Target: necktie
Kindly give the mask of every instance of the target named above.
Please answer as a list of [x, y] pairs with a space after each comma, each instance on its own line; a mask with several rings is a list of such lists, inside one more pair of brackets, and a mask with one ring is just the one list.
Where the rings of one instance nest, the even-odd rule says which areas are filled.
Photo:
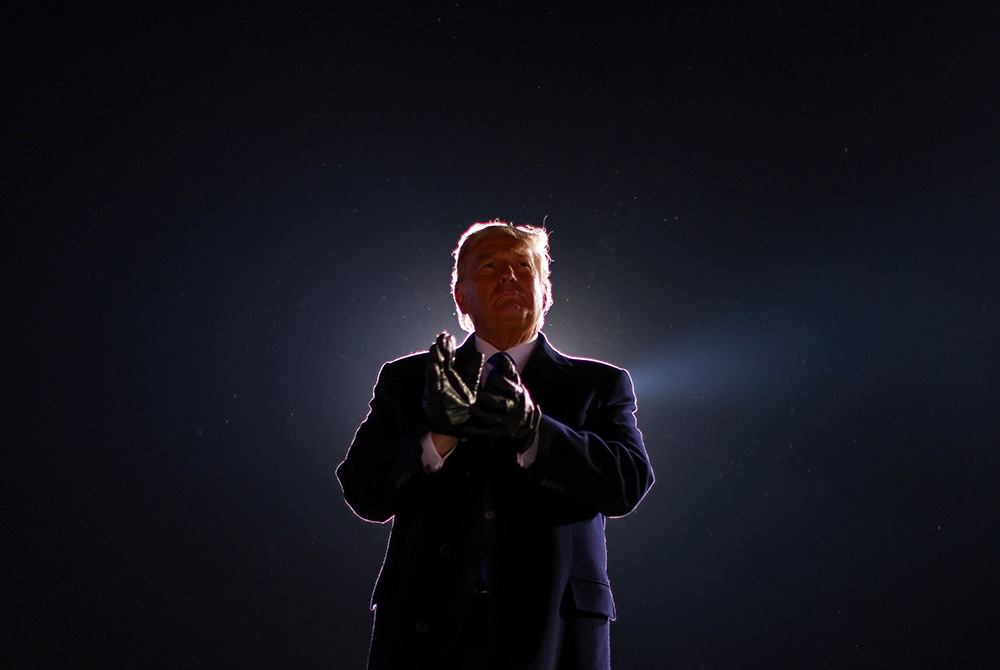
[[485, 380], [484, 385], [487, 385], [499, 374], [498, 365], [500, 358], [505, 357], [514, 365], [512, 357], [505, 352], [500, 352], [493, 354], [486, 362], [492, 366]]
[[[487, 375], [483, 385], [488, 385], [493, 379], [499, 375], [498, 364], [501, 358], [506, 357], [514, 366], [513, 359], [505, 352], [496, 352], [486, 361], [492, 367]], [[477, 588], [485, 594], [487, 581], [486, 559], [484, 557], [480, 564], [479, 571], [480, 584]], [[488, 489], [484, 491], [484, 504], [485, 514], [492, 514], [492, 496]], [[489, 458], [492, 462], [496, 449], [496, 438], [489, 438]]]

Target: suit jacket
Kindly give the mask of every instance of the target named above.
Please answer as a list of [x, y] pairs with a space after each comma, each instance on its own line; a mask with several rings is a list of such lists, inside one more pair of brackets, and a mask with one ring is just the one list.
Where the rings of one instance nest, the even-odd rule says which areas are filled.
[[[536, 460], [527, 468], [518, 466], [513, 445], [487, 440], [461, 441], [438, 472], [426, 472], [422, 464], [420, 439], [426, 432], [422, 407], [426, 353], [404, 357], [382, 366], [367, 416], [357, 432], [346, 459], [336, 470], [348, 504], [360, 518], [378, 522], [393, 520], [386, 556], [371, 600], [376, 617], [368, 668], [437, 668], [456, 639], [471, 599], [484, 564], [489, 592], [491, 658], [498, 669], [608, 668], [607, 621], [616, 616], [606, 566], [605, 518], [632, 512], [653, 483], [653, 473], [634, 417], [635, 400], [628, 372], [601, 362], [563, 356], [542, 335], [523, 369], [522, 380], [542, 412]], [[456, 364], [462, 370], [475, 353], [474, 338], [469, 337], [456, 353]]]

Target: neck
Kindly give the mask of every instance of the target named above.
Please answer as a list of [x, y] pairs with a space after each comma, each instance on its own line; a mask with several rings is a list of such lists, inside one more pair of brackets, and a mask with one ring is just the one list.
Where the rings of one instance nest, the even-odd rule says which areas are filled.
[[476, 335], [501, 351], [506, 351], [518, 345], [533, 339], [537, 334], [538, 330], [512, 332], [508, 333], [494, 333], [476, 329]]

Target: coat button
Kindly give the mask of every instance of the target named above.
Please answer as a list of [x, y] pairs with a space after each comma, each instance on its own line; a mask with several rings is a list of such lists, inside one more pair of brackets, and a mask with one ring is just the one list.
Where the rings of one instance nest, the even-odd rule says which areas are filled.
[[415, 626], [416, 633], [424, 633], [428, 630], [428, 625], [426, 621], [418, 621]]
[[440, 553], [442, 557], [449, 557], [452, 553], [452, 549], [449, 544], [445, 544], [440, 547]]
[[484, 516], [486, 520], [490, 520], [494, 519], [495, 515], [495, 514], [494, 510], [487, 510], [484, 512]]

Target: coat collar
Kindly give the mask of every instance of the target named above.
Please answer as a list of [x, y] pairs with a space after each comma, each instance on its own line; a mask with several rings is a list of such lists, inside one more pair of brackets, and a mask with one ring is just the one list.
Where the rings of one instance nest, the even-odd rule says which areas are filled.
[[[525, 366], [522, 376], [523, 381], [530, 391], [535, 401], [541, 404], [547, 395], [561, 387], [573, 362], [553, 347], [543, 333], [539, 333], [538, 340]], [[474, 336], [470, 334], [456, 352], [456, 365], [462, 370], [470, 363], [476, 352]]]
[[[571, 367], [571, 361], [553, 347], [551, 345], [544, 334], [540, 332], [534, 349], [531, 354], [525, 367], [526, 370], [538, 363], [543, 367], [553, 364], [559, 367]], [[469, 334], [459, 347], [456, 353], [456, 364], [469, 363], [476, 350], [474, 334]]]

